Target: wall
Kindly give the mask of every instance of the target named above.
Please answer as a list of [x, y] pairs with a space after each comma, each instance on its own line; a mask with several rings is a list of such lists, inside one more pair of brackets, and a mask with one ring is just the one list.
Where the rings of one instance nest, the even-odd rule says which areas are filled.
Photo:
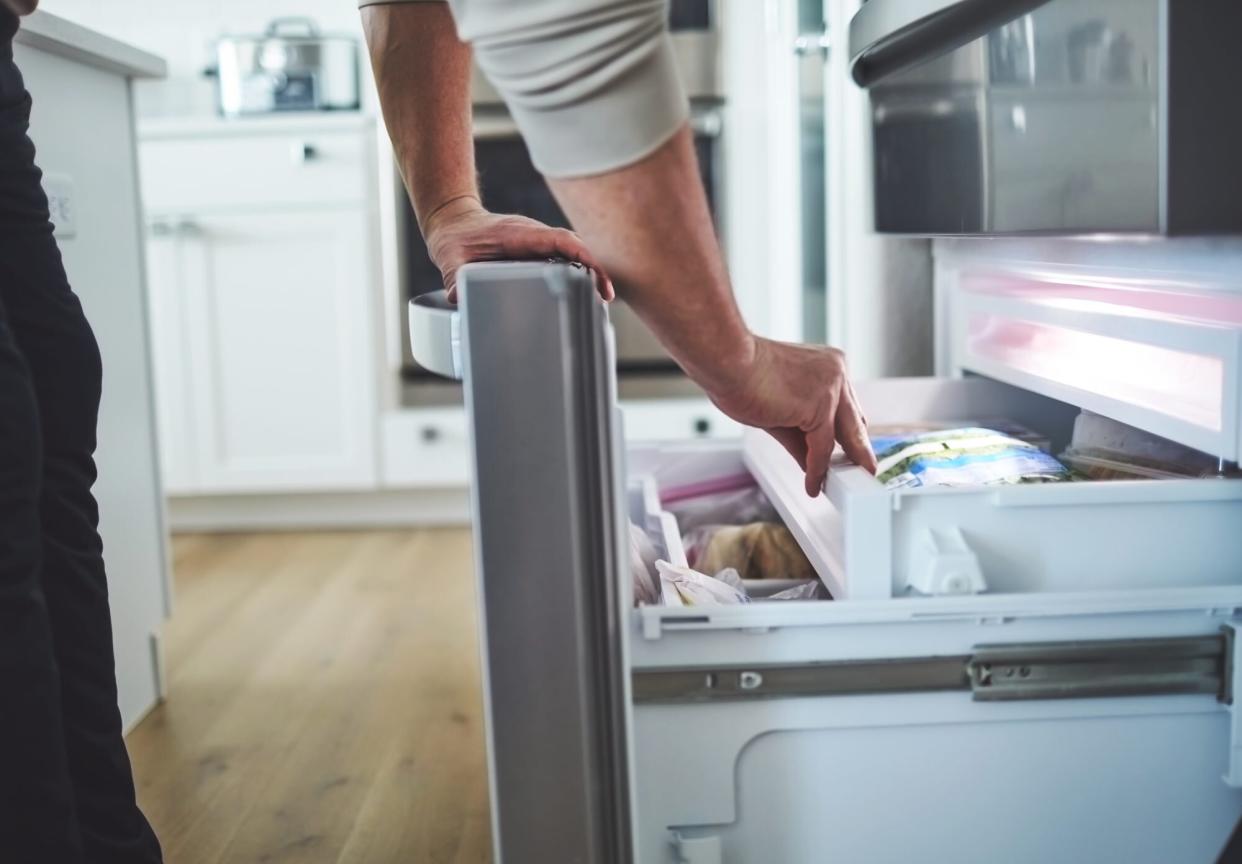
[[40, 8], [150, 51], [168, 60], [170, 77], [164, 82], [137, 82], [138, 108], [141, 114], [211, 113], [214, 109], [212, 82], [202, 76], [203, 69], [211, 63], [214, 42], [222, 33], [251, 34], [262, 32], [270, 20], [279, 16], [307, 16], [313, 18], [324, 32], [348, 33], [362, 38], [359, 15], [354, 0], [122, 0], [42, 0]]

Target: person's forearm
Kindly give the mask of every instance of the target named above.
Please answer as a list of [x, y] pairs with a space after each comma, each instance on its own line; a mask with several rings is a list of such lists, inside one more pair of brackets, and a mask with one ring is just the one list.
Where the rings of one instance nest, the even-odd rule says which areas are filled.
[[735, 302], [700, 178], [689, 126], [685, 126], [650, 156], [628, 167], [595, 176], [548, 181], [575, 228], [617, 284], [619, 295], [631, 305], [689, 375], [710, 391], [721, 391], [733, 385], [733, 372], [741, 373], [752, 361], [755, 345]]
[[369, 6], [362, 10], [363, 25], [386, 124], [420, 226], [426, 231], [428, 218], [464, 199], [479, 200], [472, 139], [470, 93], [471, 49], [458, 40], [449, 8], [444, 2]]

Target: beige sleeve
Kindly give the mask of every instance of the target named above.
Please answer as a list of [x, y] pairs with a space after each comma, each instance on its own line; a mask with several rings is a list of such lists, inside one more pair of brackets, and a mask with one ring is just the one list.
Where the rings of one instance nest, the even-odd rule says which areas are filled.
[[[688, 107], [669, 37], [667, 0], [449, 0], [460, 38], [472, 44], [478, 65], [504, 99], [524, 137], [536, 167], [547, 176], [570, 177], [602, 173], [637, 162], [667, 141], [688, 118]], [[364, 5], [390, 0], [359, 0]]]
[[358, 0], [358, 7], [361, 8], [368, 6], [379, 5], [388, 5], [401, 3], [422, 2], [446, 2], [446, 0]]

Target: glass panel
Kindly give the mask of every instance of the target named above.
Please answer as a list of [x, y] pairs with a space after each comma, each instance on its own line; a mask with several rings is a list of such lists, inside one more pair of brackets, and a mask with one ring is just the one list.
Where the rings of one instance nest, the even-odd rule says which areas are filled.
[[822, 343], [827, 340], [827, 254], [826, 229], [824, 52], [818, 46], [818, 40], [825, 31], [823, 0], [798, 0], [799, 54], [798, 58], [801, 238], [802, 260], [802, 339], [807, 342]]

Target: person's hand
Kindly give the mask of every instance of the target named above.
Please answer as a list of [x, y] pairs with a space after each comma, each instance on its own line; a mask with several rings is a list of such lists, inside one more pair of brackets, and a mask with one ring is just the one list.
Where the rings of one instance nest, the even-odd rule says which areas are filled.
[[578, 235], [568, 229], [554, 228], [524, 216], [495, 214], [484, 209], [475, 198], [460, 198], [432, 213], [424, 227], [425, 238], [431, 260], [440, 271], [451, 303], [457, 300], [456, 283], [457, 271], [465, 264], [478, 261], [562, 259], [583, 264], [594, 271], [597, 290], [604, 300], [611, 301], [616, 295], [611, 281]]
[[734, 372], [733, 382], [719, 392], [708, 391], [713, 401], [728, 415], [742, 423], [764, 429], [781, 443], [805, 471], [805, 488], [808, 496], [817, 496], [823, 488], [836, 442], [840, 443], [847, 457], [874, 474], [877, 465], [867, 433], [864, 415], [848, 379], [844, 354], [835, 348], [785, 343], [755, 337], [750, 362]]

